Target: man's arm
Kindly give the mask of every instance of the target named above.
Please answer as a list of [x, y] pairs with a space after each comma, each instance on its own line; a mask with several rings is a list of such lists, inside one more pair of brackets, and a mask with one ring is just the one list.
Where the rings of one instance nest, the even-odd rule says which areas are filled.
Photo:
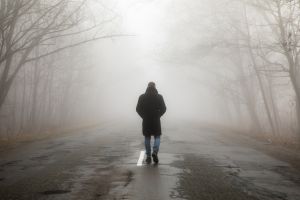
[[140, 96], [138, 100], [138, 102], [136, 107], [136, 111], [142, 119], [144, 115], [142, 105], [142, 96]]
[[166, 111], [166, 106], [163, 98], [160, 94], [160, 116], [163, 116]]

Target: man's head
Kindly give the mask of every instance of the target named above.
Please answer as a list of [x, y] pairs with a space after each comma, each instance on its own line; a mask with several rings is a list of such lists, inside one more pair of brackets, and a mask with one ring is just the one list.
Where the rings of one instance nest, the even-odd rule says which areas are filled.
[[148, 87], [156, 88], [155, 83], [153, 82], [149, 82], [148, 85]]
[[150, 82], [149, 81], [148, 86], [146, 90], [146, 93], [149, 94], [158, 94], [158, 91], [157, 90], [154, 82]]

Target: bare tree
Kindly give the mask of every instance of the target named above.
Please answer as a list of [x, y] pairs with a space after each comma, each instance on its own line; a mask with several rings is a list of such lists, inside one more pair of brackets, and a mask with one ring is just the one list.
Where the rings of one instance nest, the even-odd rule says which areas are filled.
[[[300, 66], [299, 62], [300, 48], [300, 5], [299, 1], [293, 0], [269, 0], [265, 1], [252, 1], [247, 3], [256, 9], [262, 18], [264, 23], [268, 25], [271, 39], [263, 41], [262, 48], [264, 53], [259, 56], [268, 64], [267, 70], [274, 73], [285, 73], [291, 82], [293, 90], [295, 93], [295, 99], [297, 112], [297, 116], [298, 127], [300, 124], [300, 82], [299, 84], [300, 76]], [[298, 133], [300, 129], [298, 128]]]
[[[2, 0], [0, 2], [0, 65], [1, 69], [0, 80], [0, 109], [5, 100], [13, 82], [20, 69], [26, 65], [26, 63], [40, 59], [66, 49], [72, 47], [88, 42], [99, 39], [114, 37], [120, 35], [107, 35], [97, 36], [93, 35], [88, 38], [80, 39], [79, 35], [83, 33], [89, 33], [105, 22], [95, 24], [87, 23], [85, 16], [81, 12], [84, 8], [86, 0], [78, 0], [74, 1], [62, 0]], [[74, 42], [68, 42], [66, 38], [77, 36], [78, 40]]]

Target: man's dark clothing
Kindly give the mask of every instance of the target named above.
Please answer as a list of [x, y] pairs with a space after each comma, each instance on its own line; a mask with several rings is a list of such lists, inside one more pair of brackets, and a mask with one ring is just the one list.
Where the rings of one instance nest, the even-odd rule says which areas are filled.
[[157, 136], [161, 135], [161, 130], [160, 117], [166, 112], [166, 108], [162, 95], [158, 94], [158, 93], [155, 87], [148, 87], [145, 93], [140, 96], [137, 105], [136, 110], [138, 114], [142, 117], [143, 121], [143, 135], [146, 136]]

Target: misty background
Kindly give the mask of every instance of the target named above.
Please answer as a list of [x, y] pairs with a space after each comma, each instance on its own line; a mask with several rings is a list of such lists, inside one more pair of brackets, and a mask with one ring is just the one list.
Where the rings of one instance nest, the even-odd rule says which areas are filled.
[[299, 136], [300, 108], [300, 59], [300, 0], [236, 0], [191, 0], [187, 1], [175, 0], [80, 0], [73, 1], [62, 0], [2, 0], [0, 5], [0, 136], [7, 137], [31, 133], [42, 133], [68, 127], [91, 125], [109, 121], [132, 121], [140, 125], [140, 120], [134, 109], [140, 94], [144, 93], [148, 82], [155, 81], [158, 90], [164, 97], [167, 107], [167, 112], [163, 119], [163, 124], [178, 121], [224, 126], [248, 133], [278, 138], [295, 138]]

